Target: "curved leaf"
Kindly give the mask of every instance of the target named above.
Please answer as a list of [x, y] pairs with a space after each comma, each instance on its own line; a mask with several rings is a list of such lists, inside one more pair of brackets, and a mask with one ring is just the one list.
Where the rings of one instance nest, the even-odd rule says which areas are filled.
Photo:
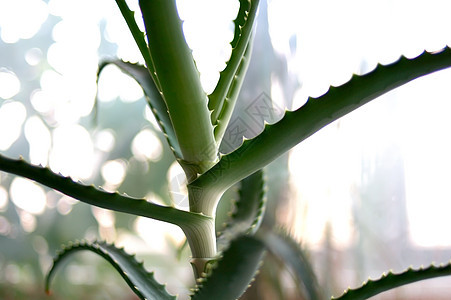
[[419, 77], [451, 66], [451, 49], [447, 47], [441, 51], [432, 53], [425, 52], [418, 57], [410, 59], [402, 57], [397, 61], [388, 65], [379, 65], [372, 71], [364, 75], [354, 75], [350, 81], [338, 87], [331, 87], [327, 93], [317, 98], [309, 98], [306, 104], [294, 111], [288, 111], [280, 121], [274, 124], [265, 126], [263, 132], [251, 140], [247, 140], [235, 151], [223, 156], [217, 164], [190, 184], [191, 188], [201, 189], [207, 186], [215, 185], [216, 189], [224, 191], [237, 182], [263, 167], [281, 155], [325, 126], [383, 94], [388, 92]]
[[[213, 111], [211, 119], [212, 119], [212, 124], [217, 124], [223, 111], [227, 95], [230, 95], [230, 91], [232, 86], [236, 85], [240, 86], [242, 84], [237, 82], [235, 76], [243, 78], [248, 66], [249, 55], [245, 55], [246, 52], [250, 53], [250, 48], [249, 43], [252, 39], [253, 24], [254, 25], [258, 8], [259, 0], [240, 0], [240, 6], [239, 11], [235, 20], [235, 31], [234, 38], [231, 43], [232, 49], [232, 53], [225, 69], [220, 73], [220, 77], [216, 87], [212, 94], [209, 97], [209, 101], [208, 105], [210, 110]], [[227, 110], [233, 110], [234, 105], [228, 105]], [[234, 93], [238, 94], [239, 88]]]
[[263, 170], [260, 170], [241, 181], [240, 188], [238, 194], [238, 199], [235, 203], [235, 210], [232, 214], [225, 228], [220, 234], [218, 238], [218, 245], [225, 245], [231, 240], [237, 236], [243, 234], [249, 234], [253, 235], [258, 229], [262, 221], [266, 205], [266, 185]]
[[136, 80], [143, 90], [149, 105], [153, 112], [162, 132], [164, 133], [171, 148], [177, 158], [181, 158], [181, 154], [180, 150], [166, 105], [163, 98], [150, 75], [149, 71], [146, 67], [117, 59], [118, 60], [106, 60], [99, 65], [98, 73], [98, 77], [105, 66], [112, 64], [118, 67], [122, 71], [129, 75]]
[[220, 144], [222, 140], [230, 120], [240, 91], [249, 65], [252, 51], [253, 41], [252, 36], [248, 43], [247, 47], [234, 76], [231, 82], [226, 95], [223, 100], [221, 108], [219, 108], [214, 112], [217, 112], [217, 118], [214, 131], [216, 141]]
[[257, 236], [262, 240], [269, 251], [279, 258], [283, 260], [287, 267], [288, 265], [300, 283], [304, 286], [308, 299], [313, 300], [317, 300], [322, 299], [316, 276], [310, 263], [304, 252], [296, 241], [287, 234], [283, 232], [278, 232], [264, 231]]
[[122, 249], [116, 248], [114, 245], [103, 242], [96, 241], [92, 243], [84, 242], [77, 242], [64, 247], [62, 250], [54, 260], [54, 263], [46, 277], [46, 284], [45, 288], [47, 293], [49, 293], [51, 280], [54, 276], [56, 271], [64, 259], [73, 254], [80, 251], [87, 250], [96, 253], [108, 261], [119, 273], [124, 279], [136, 295], [142, 299], [157, 299], [161, 300], [170, 299], [176, 299], [176, 297], [171, 295], [166, 291], [165, 286], [158, 283], [155, 279], [153, 273], [149, 273], [144, 267], [143, 263], [137, 262], [134, 256], [128, 254]]
[[211, 218], [202, 215], [179, 210], [173, 207], [168, 207], [149, 202], [145, 199], [139, 199], [117, 193], [112, 193], [96, 189], [93, 185], [87, 186], [73, 181], [70, 177], [66, 177], [53, 173], [50, 169], [39, 166], [32, 165], [26, 162], [21, 158], [17, 160], [13, 159], [7, 158], [0, 154], [0, 170], [10, 173], [28, 178], [83, 202], [100, 207], [117, 211], [151, 218], [162, 221], [168, 222], [179, 226], [185, 231], [193, 231], [192, 227], [201, 226], [201, 223], [211, 223]]
[[139, 28], [135, 20], [135, 12], [131, 11], [128, 6], [125, 0], [115, 0], [120, 10], [123, 17], [126, 22], [139, 49], [145, 61], [150, 74], [153, 78], [153, 79], [158, 85], [158, 90], [162, 91], [159, 83], [158, 83], [158, 79], [155, 73], [155, 70], [152, 59], [148, 50], [148, 46], [145, 40], [145, 36], [143, 32]]
[[264, 254], [264, 245], [259, 241], [249, 236], [241, 236], [232, 241], [228, 249], [224, 252], [222, 256], [206, 277], [199, 279], [198, 285], [196, 286], [195, 293], [192, 297], [193, 300], [225, 300], [238, 299], [245, 291], [254, 277], [257, 271]]
[[0, 170], [28, 178], [61, 192], [83, 202], [100, 207], [130, 214], [147, 217], [166, 222], [179, 226], [185, 234], [189, 243], [193, 257], [213, 257], [216, 253], [216, 243], [214, 225], [214, 218], [202, 214], [180, 210], [173, 207], [162, 206], [154, 203], [149, 202], [145, 199], [139, 199], [120, 194], [116, 192], [114, 193], [99, 190], [92, 186], [87, 186], [74, 182], [70, 177], [66, 177], [53, 173], [50, 169], [31, 165], [27, 163], [22, 159], [16, 160], [10, 159], [0, 155]]
[[360, 287], [355, 289], [349, 289], [345, 291], [343, 295], [337, 298], [333, 297], [332, 299], [349, 300], [367, 299], [380, 293], [397, 287], [418, 281], [438, 277], [451, 275], [451, 264], [437, 266], [431, 265], [425, 269], [421, 268], [417, 270], [410, 268], [403, 272], [398, 274], [395, 274], [390, 271], [387, 275], [384, 273], [380, 279], [374, 280], [369, 280]]

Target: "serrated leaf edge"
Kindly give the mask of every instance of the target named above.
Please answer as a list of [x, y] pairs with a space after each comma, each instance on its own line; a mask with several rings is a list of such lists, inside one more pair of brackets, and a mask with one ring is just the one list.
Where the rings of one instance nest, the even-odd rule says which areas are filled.
[[[366, 299], [385, 291], [407, 284], [422, 280], [431, 278], [451, 275], [451, 261], [446, 264], [441, 264], [438, 266], [431, 264], [426, 268], [422, 267], [415, 269], [411, 267], [400, 273], [393, 273], [391, 270], [387, 273], [383, 273], [379, 279], [369, 279], [363, 283], [359, 288], [349, 288], [340, 296], [336, 298], [332, 296], [332, 299], [338, 300], [353, 299], [351, 300]], [[393, 280], [397, 281], [391, 284], [389, 284]]]
[[[209, 273], [202, 273], [202, 276], [196, 280], [196, 285], [190, 290], [192, 291], [191, 298], [192, 299], [199, 293], [201, 293], [204, 286], [208, 281], [214, 274], [215, 270], [219, 269], [219, 265], [228, 251], [231, 249], [231, 243], [228, 248], [218, 255], [218, 257], [210, 262], [207, 267]], [[263, 259], [260, 259], [257, 266], [256, 271], [250, 281], [246, 289], [243, 293], [250, 287], [255, 280], [256, 277], [259, 273], [260, 268], [263, 263]], [[248, 238], [261, 243], [259, 240], [251, 237], [242, 235], [242, 236], [235, 238], [234, 242], [241, 238]]]
[[[146, 67], [137, 63], [133, 63], [117, 59], [104, 59], [99, 65], [97, 75], [97, 80], [98, 80], [103, 69], [108, 65], [112, 64], [119, 68], [123, 72], [134, 79], [140, 86], [146, 98], [148, 104], [158, 124], [161, 131], [165, 137], [168, 144], [177, 159], [181, 159], [181, 151], [177, 142], [174, 130], [171, 122], [168, 114], [166, 118], [167, 122], [165, 123], [162, 117], [153, 104], [152, 105], [151, 95], [148, 95], [145, 89], [140, 83], [138, 78], [137, 78], [130, 72], [127, 69], [120, 65], [120, 63], [127, 64], [133, 67], [137, 67], [146, 68]], [[161, 100], [166, 108], [166, 114], [167, 112], [167, 108], [163, 98], [162, 98], [160, 90], [158, 92], [161, 97], [160, 102]], [[148, 73], [150, 71], [147, 69]], [[158, 91], [158, 87], [156, 86], [156, 87]]]
[[[306, 103], [298, 109], [293, 111], [286, 111], [282, 119], [272, 124], [265, 123], [263, 130], [260, 134], [251, 139], [244, 139], [242, 144], [233, 152], [221, 156], [218, 163], [190, 184], [199, 188], [213, 184], [218, 188], [225, 190], [237, 182], [263, 167], [325, 126], [365, 104], [388, 92], [413, 80], [428, 74], [447, 68], [451, 66], [451, 50], [448, 46], [439, 51], [429, 52], [425, 51], [413, 59], [402, 56], [396, 61], [387, 65], [379, 64], [372, 71], [362, 75], [354, 74], [349, 81], [339, 86], [331, 86], [326, 93], [318, 97], [309, 97]], [[337, 92], [346, 95], [353, 95], [344, 102], [330, 102], [337, 99]], [[392, 75], [391, 79], [383, 82], [383, 86], [378, 85], [381, 75], [385, 76]], [[289, 129], [290, 134], [279, 135], [278, 140], [274, 138], [275, 133], [285, 132]], [[362, 80], [369, 89], [359, 89]], [[348, 89], [355, 89], [351, 92], [360, 92], [357, 94], [350, 93]], [[302, 132], [298, 129], [302, 126], [306, 128]], [[340, 104], [338, 109], [333, 104]], [[402, 77], [398, 72], [403, 72]], [[405, 63], [410, 63], [406, 67]]]
[[103, 246], [113, 247], [126, 257], [132, 261], [132, 263], [137, 265], [146, 276], [159, 288], [166, 292], [171, 299], [176, 299], [176, 297], [168, 294], [166, 289], [166, 285], [157, 282], [154, 276], [154, 272], [149, 272], [145, 269], [143, 261], [139, 262], [136, 259], [136, 255], [132, 255], [125, 252], [124, 248], [119, 248], [112, 244], [102, 241], [97, 241], [89, 242], [85, 240], [80, 241], [76, 240], [75, 242], [69, 242], [58, 251], [53, 263], [53, 264], [46, 277], [45, 288], [47, 294], [49, 294], [51, 281], [60, 263], [68, 256], [78, 251], [87, 250], [91, 251], [99, 255], [110, 263], [127, 283], [134, 293], [144, 300], [151, 300], [144, 297], [144, 296], [139, 289], [133, 282], [128, 275], [114, 258], [109, 253]]
[[[263, 218], [265, 212], [267, 200], [267, 179], [265, 173], [262, 169], [249, 176], [261, 176], [260, 184], [256, 193], [259, 193], [258, 197], [259, 203], [255, 215], [252, 222], [247, 229], [242, 231], [238, 232], [233, 231], [233, 227], [242, 205], [242, 201], [250, 201], [242, 198], [243, 188], [241, 185], [238, 191], [238, 198], [232, 202], [234, 207], [228, 218], [222, 231], [218, 233], [218, 240], [222, 239], [220, 238], [232, 239], [238, 235], [244, 234], [247, 235], [254, 235], [259, 228]], [[227, 236], [227, 231], [232, 230], [232, 234], [229, 236]]]

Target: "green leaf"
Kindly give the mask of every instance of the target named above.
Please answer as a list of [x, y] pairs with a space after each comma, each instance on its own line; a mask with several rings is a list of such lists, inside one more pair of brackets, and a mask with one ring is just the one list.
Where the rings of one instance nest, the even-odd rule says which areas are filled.
[[262, 221], [266, 205], [266, 187], [263, 169], [242, 180], [240, 184], [240, 188], [238, 194], [238, 199], [235, 203], [235, 210], [232, 214], [226, 226], [219, 236], [218, 239], [218, 244], [223, 245], [227, 245], [228, 242], [237, 236], [243, 234], [249, 234], [253, 235], [258, 229]]
[[216, 255], [216, 247], [214, 219], [200, 213], [188, 212], [171, 207], [163, 206], [149, 202], [145, 199], [139, 199], [120, 194], [116, 192], [114, 193], [99, 190], [92, 186], [86, 186], [80, 183], [76, 183], [69, 177], [65, 177], [54, 173], [47, 168], [30, 165], [22, 159], [14, 160], [0, 155], [0, 170], [28, 178], [65, 194], [83, 202], [100, 207], [130, 214], [147, 217], [166, 222], [179, 226], [185, 234], [188, 240], [192, 254], [194, 258], [213, 257]]
[[128, 254], [122, 249], [117, 248], [113, 245], [100, 241], [96, 241], [92, 243], [80, 242], [72, 243], [62, 249], [62, 250], [55, 259], [53, 264], [46, 278], [46, 292], [49, 293], [51, 281], [56, 271], [63, 260], [74, 253], [86, 250], [96, 253], [108, 261], [119, 273], [124, 279], [136, 295], [142, 299], [156, 299], [160, 300], [171, 299], [176, 299], [176, 297], [171, 295], [166, 291], [165, 286], [158, 283], [155, 279], [153, 273], [149, 273], [144, 267], [143, 263], [137, 262], [134, 256]]
[[110, 64], [117, 66], [122, 71], [129, 75], [137, 81], [143, 90], [149, 105], [151, 108], [159, 125], [176, 157], [181, 159], [181, 154], [180, 150], [166, 105], [163, 98], [157, 88], [148, 70], [143, 66], [123, 61], [118, 59], [116, 60], [106, 60], [99, 65], [98, 76], [99, 76], [104, 67]]
[[229, 121], [234, 108], [235, 103], [250, 60], [252, 34], [258, 8], [259, 0], [240, 0], [240, 8], [235, 21], [235, 31], [234, 38], [231, 43], [232, 49], [232, 53], [225, 69], [220, 73], [220, 77], [217, 85], [212, 93], [209, 97], [209, 109], [213, 112], [211, 118], [213, 124], [219, 126], [219, 129], [215, 129], [215, 136], [217, 141], [221, 140]]
[[183, 160], [182, 165], [190, 182], [199, 174], [203, 173], [218, 161], [217, 152], [218, 146], [214, 138], [213, 129], [207, 104], [208, 100], [201, 84], [198, 71], [192, 56], [192, 52], [185, 40], [182, 28], [182, 23], [178, 15], [175, 0], [158, 1], [140, 0], [140, 4], [146, 28], [149, 50], [154, 63], [156, 74], [161, 85], [161, 91], [166, 104], [181, 151]]
[[286, 233], [281, 231], [276, 233], [276, 232], [266, 231], [266, 230], [257, 235], [264, 243], [268, 250], [283, 261], [292, 271], [304, 288], [307, 295], [307, 299], [316, 300], [322, 299], [318, 283], [312, 267], [308, 259], [305, 254], [305, 251], [301, 249], [298, 243]]
[[228, 249], [223, 253], [222, 257], [215, 264], [207, 276], [198, 280], [195, 293], [192, 297], [193, 300], [223, 300], [238, 299], [245, 291], [253, 279], [258, 269], [264, 254], [264, 245], [259, 241], [249, 236], [241, 236], [232, 241]]
[[155, 70], [152, 59], [148, 50], [148, 47], [146, 42], [144, 33], [140, 30], [135, 20], [135, 13], [130, 10], [125, 0], [115, 0], [120, 10], [122, 15], [125, 20], [140, 51], [146, 63], [149, 73], [157, 84], [158, 90], [162, 91], [158, 82], [158, 79], [155, 74]]
[[369, 280], [360, 287], [355, 289], [349, 289], [341, 296], [337, 298], [333, 297], [332, 299], [348, 300], [353, 300], [366, 299], [388, 290], [404, 285], [427, 279], [443, 276], [451, 275], [451, 264], [437, 266], [431, 265], [426, 268], [421, 268], [417, 270], [410, 268], [403, 272], [398, 274], [395, 274], [390, 271], [387, 275], [384, 273], [380, 279], [374, 280]]
[[233, 152], [223, 156], [217, 164], [190, 184], [190, 188], [202, 189], [208, 186], [215, 186], [216, 190], [224, 191], [232, 185], [268, 164], [276, 158], [327, 125], [354, 110], [384, 94], [417, 78], [451, 66], [451, 50], [447, 47], [441, 51], [432, 53], [425, 52], [415, 58], [409, 59], [402, 57], [397, 61], [388, 65], [379, 65], [372, 71], [364, 75], [354, 75], [350, 81], [338, 87], [331, 87], [327, 93], [317, 98], [309, 98], [305, 105], [294, 111], [286, 112], [285, 116], [277, 123], [270, 125], [266, 125], [262, 133], [250, 140], [246, 140], [241, 146]]
[[196, 231], [196, 226], [202, 226], [203, 223], [209, 224], [212, 222], [211, 218], [197, 214], [179, 210], [173, 207], [168, 207], [149, 202], [145, 199], [139, 199], [117, 193], [108, 192], [97, 189], [92, 185], [88, 186], [75, 182], [69, 177], [65, 177], [61, 175], [53, 173], [50, 169], [44, 167], [32, 165], [26, 162], [21, 158], [16, 160], [7, 158], [0, 154], [0, 170], [30, 179], [61, 192], [82, 202], [104, 208], [135, 215], [147, 217], [174, 224], [179, 226], [186, 232]]
[[252, 51], [253, 42], [252, 37], [248, 44], [239, 66], [233, 78], [223, 102], [221, 109], [215, 110], [218, 114], [214, 130], [215, 138], [218, 144], [220, 144], [222, 140], [230, 120], [240, 91], [249, 65]]

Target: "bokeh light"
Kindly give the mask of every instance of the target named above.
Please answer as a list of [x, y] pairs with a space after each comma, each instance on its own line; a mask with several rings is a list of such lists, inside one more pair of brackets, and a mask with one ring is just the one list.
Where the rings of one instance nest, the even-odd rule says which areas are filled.
[[83, 127], [77, 124], [72, 125], [66, 125], [55, 128], [52, 135], [53, 145], [49, 159], [49, 165], [53, 171], [66, 176], [71, 176], [74, 180], [83, 179], [88, 179], [92, 175], [94, 164], [94, 152], [92, 139], [88, 131]]
[[[10, 192], [11, 198], [14, 204], [19, 208], [30, 214], [38, 215], [43, 213], [45, 209], [46, 205], [46, 196], [44, 191], [42, 187], [31, 181], [20, 177], [16, 177], [12, 182], [10, 188]], [[33, 216], [24, 215], [24, 219], [31, 219]]]
[[117, 186], [122, 183], [125, 177], [126, 173], [126, 163], [122, 160], [111, 160], [104, 163], [101, 169], [101, 173], [103, 178], [108, 186]]
[[10, 147], [20, 136], [23, 124], [27, 115], [25, 106], [21, 102], [15, 101], [7, 101], [2, 103], [0, 107], [0, 150], [4, 151], [10, 148]]
[[38, 32], [41, 26], [48, 17], [48, 10], [47, 5], [44, 1], [38, 0], [17, 0], [13, 1], [0, 1], [0, 25], [1, 31], [0, 38], [6, 43], [15, 43], [21, 39], [30, 39]]
[[135, 157], [139, 160], [145, 160], [158, 161], [161, 157], [163, 149], [160, 139], [156, 136], [154, 132], [149, 129], [143, 129], [137, 134], [133, 140], [131, 147], [132, 152]]
[[0, 69], [0, 98], [7, 99], [14, 97], [20, 90], [20, 82], [17, 76], [13, 72]]

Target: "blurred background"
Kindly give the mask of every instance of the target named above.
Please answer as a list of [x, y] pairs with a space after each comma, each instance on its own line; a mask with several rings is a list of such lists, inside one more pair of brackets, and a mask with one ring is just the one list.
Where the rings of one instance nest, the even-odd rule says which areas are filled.
[[[269, 209], [264, 221], [266, 226], [281, 226], [289, 229], [309, 255], [325, 295], [338, 295], [349, 286], [356, 286], [389, 270], [400, 272], [406, 268], [449, 261], [451, 257], [451, 237], [446, 230], [451, 227], [450, 154], [451, 70], [445, 70], [417, 80], [378, 99], [321, 130], [267, 167]], [[101, 74], [97, 91], [96, 74], [99, 60], [116, 57], [131, 62], [144, 62], [113, 0], [0, 0], [0, 152], [9, 157], [23, 157], [33, 164], [47, 165], [54, 171], [86, 183], [186, 209], [188, 205], [182, 170], [176, 164], [137, 84], [113, 66], [106, 67]], [[426, 50], [437, 51], [451, 43], [448, 1], [333, 1], [261, 0], [252, 60], [242, 92], [221, 149], [224, 154], [239, 146], [243, 136], [250, 139], [262, 130], [264, 122], [274, 123], [281, 118], [285, 109], [297, 109], [309, 98], [324, 94], [330, 85], [336, 86], [347, 82], [353, 73], [364, 74], [375, 68], [378, 62], [385, 64], [396, 61], [402, 55], [412, 58]], [[175, 226], [92, 207], [24, 179], [0, 172], [0, 299], [136, 299], [115, 270], [92, 253], [76, 254], [56, 276], [51, 297], [45, 296], [43, 279], [52, 262], [52, 258], [63, 243], [79, 239], [104, 239], [137, 254], [149, 270], [155, 270], [157, 279], [168, 284], [168, 290], [186, 300], [188, 287], [194, 283], [182, 232]], [[179, 0], [178, 5], [188, 43], [192, 48], [205, 90], [211, 92], [231, 52], [229, 43], [233, 37], [233, 21], [239, 6], [238, 1]], [[290, 274], [277, 259], [268, 256], [257, 281], [246, 295], [245, 299], [303, 299]], [[374, 299], [449, 299], [451, 279], [445, 278], [418, 283], [380, 295]], [[232, 188], [221, 204], [217, 227], [221, 228], [234, 195]], [[127, 1], [133, 10], [138, 10], [137, 1]]]

